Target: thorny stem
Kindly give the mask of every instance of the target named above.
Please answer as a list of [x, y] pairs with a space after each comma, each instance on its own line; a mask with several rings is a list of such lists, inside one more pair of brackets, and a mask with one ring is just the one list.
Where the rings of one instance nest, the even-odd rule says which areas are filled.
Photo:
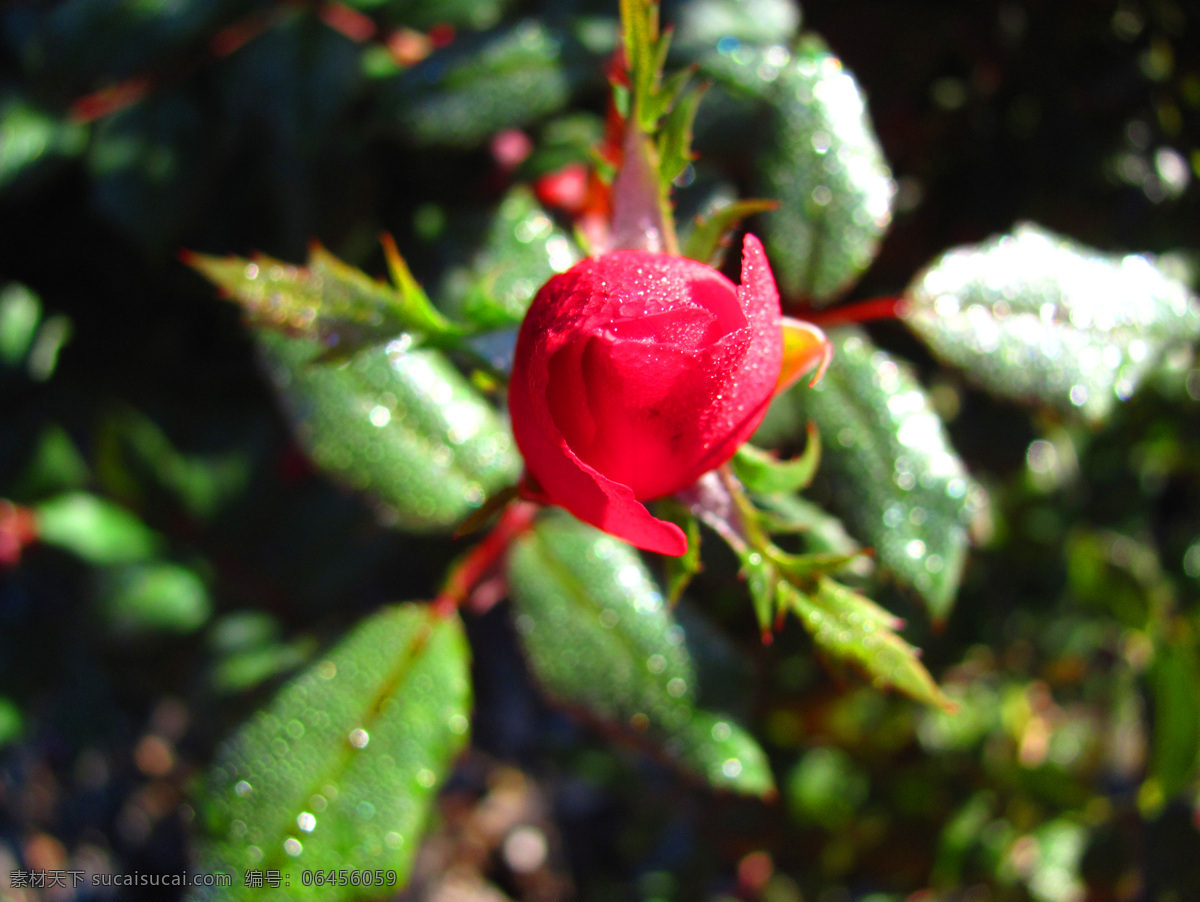
[[539, 506], [528, 502], [515, 502], [508, 505], [501, 514], [499, 520], [483, 541], [469, 551], [453, 565], [441, 591], [433, 602], [433, 608], [440, 616], [448, 616], [464, 603], [478, 584], [489, 574], [516, 538], [532, 527]]

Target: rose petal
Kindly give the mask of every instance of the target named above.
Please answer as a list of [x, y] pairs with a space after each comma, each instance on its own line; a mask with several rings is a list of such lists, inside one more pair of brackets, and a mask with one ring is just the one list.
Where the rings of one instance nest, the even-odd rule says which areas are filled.
[[524, 386], [534, 385], [515, 370], [509, 401], [518, 442], [528, 460], [536, 460], [538, 464], [536, 478], [542, 488], [540, 500], [561, 505], [579, 519], [645, 550], [672, 556], [680, 556], [687, 552], [687, 539], [678, 525], [654, 518], [643, 504], [637, 501], [631, 489], [608, 478], [583, 462], [573, 453], [553, 424], [546, 422]]

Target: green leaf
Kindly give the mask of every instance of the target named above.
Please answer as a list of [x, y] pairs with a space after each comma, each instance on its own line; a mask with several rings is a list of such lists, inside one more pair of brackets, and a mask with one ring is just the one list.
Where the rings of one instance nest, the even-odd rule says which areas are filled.
[[1163, 797], [1169, 799], [1187, 789], [1195, 778], [1200, 751], [1200, 658], [1193, 633], [1179, 622], [1174, 633], [1157, 647], [1149, 675], [1154, 708], [1153, 742], [1150, 760], [1150, 772], [1157, 781]]
[[853, 535], [874, 548], [879, 564], [919, 591], [935, 620], [947, 617], [961, 578], [968, 542], [968, 527], [983, 498], [954, 450], [921, 385], [909, 371], [888, 354], [876, 348], [859, 329], [838, 329], [829, 334], [834, 346], [833, 364], [816, 387], [797, 385], [776, 400], [755, 440], [766, 445], [799, 433], [808, 419], [816, 423], [825, 439], [817, 482], [827, 487], [835, 509], [843, 516]]
[[752, 193], [780, 201], [780, 208], [763, 215], [761, 231], [781, 292], [819, 305], [830, 302], [843, 292], [873, 260], [881, 237], [890, 222], [894, 182], [868, 118], [865, 99], [856, 81], [821, 43], [812, 38], [793, 53], [781, 46], [740, 48], [736, 53], [711, 53], [703, 59], [702, 68], [730, 89], [767, 101], [770, 114], [768, 133], [754, 167], [759, 177]]
[[917, 277], [906, 292], [911, 304], [905, 316], [908, 325], [945, 361], [958, 367], [986, 389], [1006, 398], [1046, 403], [1065, 411], [1077, 411], [1092, 422], [1105, 419], [1118, 400], [1126, 400], [1173, 349], [1187, 348], [1200, 332], [1200, 309], [1183, 284], [1167, 276], [1146, 255], [1107, 255], [1026, 223], [1010, 234], [948, 251]]
[[319, 362], [320, 345], [263, 331], [260, 336], [279, 389], [294, 414], [301, 438], [315, 461], [356, 488], [367, 491], [384, 503], [397, 527], [424, 532], [451, 530], [493, 492], [515, 481], [520, 465], [512, 440], [498, 413], [438, 351], [408, 349], [403, 339], [363, 350], [348, 360], [334, 363]]
[[383, 87], [381, 116], [385, 126], [403, 140], [419, 145], [447, 145], [466, 148], [477, 146], [502, 129], [526, 126], [565, 107], [575, 91], [590, 81], [598, 82], [602, 69], [574, 36], [532, 18], [481, 35], [468, 35], [439, 50]]
[[557, 226], [527, 188], [517, 186], [508, 193], [498, 207], [482, 246], [469, 267], [450, 274], [448, 287], [451, 298], [447, 306], [454, 314], [480, 327], [492, 329], [518, 325], [537, 291], [550, 277], [569, 268], [582, 257], [579, 249], [564, 230]]
[[0, 362], [11, 369], [19, 366], [32, 348], [41, 318], [41, 303], [38, 297], [26, 287], [18, 283], [9, 283], [0, 292]]
[[84, 492], [73, 492], [57, 496], [33, 507], [39, 541], [72, 552], [90, 563], [102, 565], [146, 560], [156, 555], [164, 544], [162, 538], [130, 511], [100, 497]]
[[318, 246], [312, 246], [308, 266], [295, 266], [261, 255], [249, 260], [234, 256], [222, 258], [188, 253], [186, 261], [240, 304], [254, 325], [291, 335], [318, 339], [328, 348], [354, 350], [365, 345], [395, 338], [400, 332], [411, 331], [422, 337], [440, 339], [460, 337], [463, 331], [441, 316], [411, 277], [396, 289], [346, 264]]
[[46, 166], [48, 161], [77, 156], [87, 145], [87, 129], [80, 124], [67, 121], [28, 104], [22, 99], [9, 97], [0, 102], [0, 191]]
[[823, 576], [811, 594], [785, 582], [778, 583], [781, 601], [794, 611], [819, 646], [834, 657], [852, 664], [864, 671], [878, 687], [891, 686], [919, 701], [945, 709], [953, 709], [953, 703], [942, 693], [918, 658], [918, 651], [892, 631], [900, 624], [895, 617], [869, 599]]
[[190, 569], [165, 561], [117, 565], [102, 573], [99, 589], [99, 603], [101, 616], [113, 632], [125, 636], [140, 636], [147, 633], [166, 632], [183, 634], [192, 632], [207, 622], [212, 606], [205, 583]]
[[0, 749], [20, 738], [24, 730], [24, 721], [20, 709], [8, 697], [0, 696]]
[[756, 742], [731, 720], [697, 706], [695, 670], [683, 627], [676, 621], [637, 553], [631, 547], [567, 516], [554, 513], [518, 539], [511, 550], [508, 570], [518, 634], [539, 680], [550, 695], [630, 735], [651, 741], [684, 769], [708, 780], [713, 786], [764, 796], [774, 792], [770, 766]]
[[[444, 619], [422, 605], [397, 605], [375, 613], [290, 684], [222, 746], [208, 779], [202, 805], [206, 833], [200, 856], [203, 871], [233, 873], [233, 886], [217, 891], [222, 900], [343, 900], [392, 894], [406, 882], [437, 789], [467, 738], [471, 700], [467, 644], [458, 618]], [[371, 886], [306, 885], [301, 872], [345, 869], [394, 872], [391, 879]], [[247, 869], [281, 871], [289, 887], [282, 889], [246, 887], [242, 876]]]
[[673, 46], [678, 47], [697, 47], [709, 50], [720, 42], [737, 47], [739, 43], [758, 44], [789, 43], [799, 29], [801, 18], [799, 6], [791, 0], [691, 0], [677, 6], [674, 22]]
[[810, 428], [808, 441], [802, 454], [795, 459], [784, 461], [747, 443], [738, 448], [732, 461], [733, 470], [738, 479], [753, 493], [763, 494], [793, 493], [810, 485], [819, 465], [820, 457], [820, 445], [815, 428]]

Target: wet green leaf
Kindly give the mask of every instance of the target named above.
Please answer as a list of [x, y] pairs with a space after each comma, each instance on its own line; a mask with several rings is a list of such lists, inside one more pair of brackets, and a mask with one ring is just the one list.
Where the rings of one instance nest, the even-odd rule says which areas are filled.
[[948, 616], [960, 580], [968, 542], [968, 525], [981, 503], [981, 495], [954, 450], [921, 385], [908, 370], [856, 329], [837, 329], [829, 335], [835, 347], [833, 363], [820, 383], [813, 387], [798, 384], [776, 400], [756, 440], [768, 445], [800, 433], [808, 418], [817, 424], [824, 439], [818, 482], [828, 486], [834, 505], [856, 537], [874, 548], [879, 563], [920, 592], [936, 620]]
[[844, 751], [833, 748], [814, 748], [804, 754], [789, 773], [785, 790], [789, 811], [800, 823], [820, 825], [832, 830], [847, 823], [867, 798], [870, 786], [867, 776]]
[[552, 276], [569, 268], [583, 256], [574, 241], [560, 228], [526, 188], [518, 187], [508, 193], [497, 209], [482, 246], [469, 267], [452, 274], [448, 286], [451, 297], [448, 307], [456, 315], [481, 327], [498, 328], [518, 325], [538, 289]]
[[799, 6], [790, 0], [689, 0], [689, 2], [674, 4], [669, 16], [674, 27], [673, 45], [677, 47], [700, 47], [706, 50], [723, 41], [728, 45], [732, 42], [754, 44], [789, 43], [799, 29], [801, 18]]
[[921, 702], [948, 709], [953, 705], [936, 685], [919, 659], [917, 650], [894, 632], [900, 623], [895, 617], [866, 597], [823, 576], [811, 594], [783, 581], [778, 584], [782, 602], [793, 610], [821, 648], [834, 657], [852, 664], [867, 674], [876, 685], [893, 687]]
[[411, 278], [394, 288], [342, 262], [319, 246], [312, 246], [307, 266], [295, 266], [261, 255], [249, 260], [235, 256], [220, 258], [190, 253], [186, 261], [241, 305], [254, 325], [288, 334], [317, 339], [330, 350], [350, 352], [368, 344], [386, 341], [406, 331], [431, 339], [457, 338], [463, 332], [443, 317]]
[[383, 124], [403, 140], [420, 145], [476, 146], [501, 129], [526, 126], [565, 107], [575, 90], [590, 81], [599, 81], [602, 68], [572, 35], [533, 19], [477, 35], [468, 35], [439, 50], [386, 85], [381, 91]]
[[93, 564], [110, 564], [140, 561], [153, 557], [164, 545], [162, 538], [127, 509], [97, 496], [84, 492], [74, 492], [56, 496], [33, 507], [39, 541], [70, 551]]
[[56, 424], [46, 426], [39, 437], [28, 464], [18, 479], [14, 497], [22, 499], [44, 498], [50, 495], [81, 489], [87, 484], [90, 476], [89, 467], [72, 439], [62, 427]]
[[497, 24], [504, 13], [514, 5], [514, 0], [440, 0], [436, 3], [430, 3], [426, 0], [347, 0], [348, 5], [361, 10], [380, 13], [389, 20], [417, 30], [428, 30], [438, 25], [477, 30], [489, 28]]
[[769, 764], [756, 742], [731, 720], [697, 706], [695, 669], [683, 628], [675, 619], [637, 553], [627, 545], [565, 515], [551, 515], [516, 541], [511, 553], [508, 573], [515, 610], [517, 630], [536, 676], [547, 691], [561, 701], [626, 733], [650, 741], [685, 769], [708, 780], [713, 785], [759, 796], [774, 792]]
[[451, 530], [491, 493], [515, 481], [520, 463], [510, 435], [497, 412], [438, 351], [408, 349], [404, 339], [363, 350], [344, 362], [317, 362], [321, 347], [314, 342], [266, 332], [259, 334], [279, 390], [293, 413], [306, 448], [318, 464], [382, 501], [399, 528], [423, 532]]
[[762, 233], [781, 292], [819, 304], [832, 301], [872, 262], [881, 236], [889, 225], [894, 184], [866, 111], [865, 99], [856, 81], [821, 43], [811, 39], [794, 52], [782, 46], [758, 47], [746, 46], [705, 56], [701, 68], [721, 81], [727, 89], [768, 101], [771, 126], [754, 168], [759, 177], [754, 194], [780, 201], [779, 209], [762, 215]]
[[1009, 234], [947, 252], [916, 277], [906, 294], [912, 304], [904, 317], [912, 329], [946, 362], [962, 368], [969, 377], [999, 396], [1048, 404], [1065, 411], [1078, 411], [1091, 421], [1104, 420], [1118, 400], [1126, 400], [1172, 349], [1188, 348], [1200, 331], [1200, 307], [1183, 284], [1167, 276], [1146, 255], [1105, 255], [1029, 223]]
[[197, 574], [188, 568], [164, 560], [119, 565], [106, 570], [101, 576], [98, 592], [101, 617], [114, 633], [124, 636], [140, 636], [148, 633], [165, 632], [182, 634], [192, 632], [204, 624], [210, 615], [212, 606], [206, 586]]
[[[467, 645], [458, 618], [443, 619], [424, 606], [398, 604], [371, 616], [288, 686], [221, 748], [208, 779], [202, 810], [207, 829], [199, 860], [204, 871], [233, 873], [233, 886], [194, 897], [236, 900], [335, 900], [389, 895], [405, 883], [437, 789], [466, 740], [471, 699]], [[345, 868], [362, 873], [378, 869], [394, 872], [391, 879], [364, 886], [306, 886], [301, 872]], [[241, 875], [248, 869], [281, 871], [290, 886], [279, 889], [247, 887]]]

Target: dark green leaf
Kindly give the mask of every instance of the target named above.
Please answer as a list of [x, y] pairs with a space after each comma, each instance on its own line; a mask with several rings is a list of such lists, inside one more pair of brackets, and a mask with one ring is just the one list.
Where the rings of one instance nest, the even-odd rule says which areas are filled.
[[8, 698], [0, 695], [0, 749], [20, 737], [24, 728], [23, 719], [20, 709]]
[[601, 69], [577, 40], [569, 34], [530, 18], [513, 26], [478, 35], [467, 35], [435, 53], [388, 84], [382, 92], [384, 125], [406, 141], [422, 145], [476, 146], [501, 129], [528, 125], [565, 107], [574, 90], [590, 80], [599, 80]]
[[101, 576], [99, 588], [99, 604], [101, 617], [113, 632], [125, 636], [136, 636], [156, 632], [189, 633], [203, 625], [210, 615], [212, 606], [205, 583], [191, 569], [163, 561], [119, 565], [106, 570]]
[[280, 391], [295, 414], [301, 436], [315, 461], [359, 489], [368, 491], [383, 502], [400, 528], [419, 531], [440, 531], [452, 529], [492, 492], [516, 480], [519, 463], [510, 435], [497, 412], [438, 351], [408, 349], [403, 339], [361, 351], [345, 362], [316, 362], [321, 347], [313, 342], [265, 332], [260, 335]]
[[1168, 800], [1187, 789], [1193, 783], [1200, 753], [1200, 662], [1193, 633], [1178, 623], [1176, 632], [1157, 647], [1150, 673], [1154, 709], [1153, 745], [1151, 755], [1150, 770], [1163, 797]]
[[780, 208], [762, 216], [762, 233], [781, 292], [819, 304], [832, 301], [873, 261], [881, 236], [889, 224], [894, 183], [866, 112], [865, 100], [855, 80], [823, 45], [811, 39], [794, 53], [781, 46], [740, 48], [736, 53], [713, 53], [705, 57], [701, 67], [730, 88], [769, 102], [770, 129], [754, 169], [760, 176], [753, 193], [780, 201]]
[[[406, 880], [437, 789], [467, 737], [471, 699], [467, 647], [459, 619], [443, 619], [424, 606], [398, 605], [374, 614], [288, 686], [221, 748], [208, 781], [203, 805], [207, 834], [200, 856], [203, 871], [233, 873], [234, 883], [212, 897], [227, 900], [335, 900], [392, 895]], [[396, 872], [393, 885], [306, 887], [301, 872], [344, 868], [362, 872], [382, 869]], [[247, 887], [241, 875], [248, 869], [281, 871], [290, 886], [281, 890]]]
[[825, 439], [818, 482], [827, 486], [834, 504], [856, 537], [874, 547], [879, 563], [920, 592], [934, 617], [941, 620], [949, 613], [961, 577], [968, 541], [968, 526], [982, 498], [950, 443], [922, 387], [905, 367], [876, 347], [857, 329], [839, 329], [829, 334], [835, 348], [832, 366], [816, 387], [797, 385], [776, 400], [756, 440], [766, 444], [800, 433], [808, 418], [816, 423]]
[[935, 684], [918, 657], [918, 651], [892, 631], [899, 625], [895, 617], [869, 599], [826, 577], [820, 579], [813, 593], [802, 591], [787, 582], [779, 582], [780, 600], [795, 612], [818, 645], [826, 652], [861, 669], [879, 686], [891, 686], [924, 703], [948, 709], [953, 705]]
[[781, 460], [768, 452], [762, 451], [749, 444], [741, 445], [731, 463], [735, 474], [751, 493], [766, 494], [793, 493], [810, 485], [819, 465], [820, 457], [820, 443], [815, 429], [809, 429], [809, 439], [801, 456], [791, 460]]
[[10, 98], [0, 102], [0, 191], [28, 177], [38, 169], [45, 167], [48, 161], [73, 157], [82, 152], [87, 143], [87, 131], [82, 125], [66, 121], [15, 98]]
[[1200, 309], [1183, 284], [1163, 274], [1147, 256], [1104, 254], [1027, 223], [1009, 235], [949, 251], [916, 278], [906, 293], [911, 303], [905, 317], [911, 328], [940, 356], [992, 392], [1005, 397], [1045, 403], [1066, 411], [1076, 410], [1092, 421], [1104, 420], [1118, 400], [1126, 400], [1172, 349], [1189, 347], [1200, 331]]
[[39, 541], [70, 551], [93, 564], [109, 564], [140, 561], [153, 557], [163, 546], [163, 540], [130, 511], [109, 501], [85, 492], [75, 492], [57, 496], [33, 507]]
[[695, 670], [682, 627], [675, 620], [636, 552], [625, 544], [565, 515], [552, 515], [516, 541], [510, 555], [508, 573], [515, 609], [517, 630], [538, 679], [551, 695], [625, 732], [651, 741], [684, 768], [718, 786], [760, 796], [774, 792], [771, 772], [763, 752], [749, 735], [728, 719], [697, 707]]

